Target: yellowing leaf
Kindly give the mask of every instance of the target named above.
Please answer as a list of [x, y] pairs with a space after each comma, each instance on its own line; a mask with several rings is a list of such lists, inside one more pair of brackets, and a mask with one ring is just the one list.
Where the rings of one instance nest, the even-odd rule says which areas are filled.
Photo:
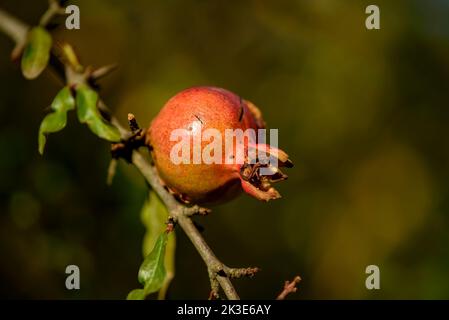
[[28, 35], [28, 39], [22, 56], [21, 65], [22, 72], [25, 78], [29, 79], [33, 79], [39, 76], [39, 75], [46, 67], [48, 63], [52, 44], [52, 40], [51, 36], [45, 28], [41, 27], [36, 27], [31, 29]]

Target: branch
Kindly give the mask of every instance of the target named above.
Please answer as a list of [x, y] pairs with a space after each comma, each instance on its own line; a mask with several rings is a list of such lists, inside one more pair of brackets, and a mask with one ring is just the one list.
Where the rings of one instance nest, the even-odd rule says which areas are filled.
[[[218, 287], [216, 283], [220, 286], [228, 299], [233, 300], [240, 299], [229, 278], [235, 278], [243, 276], [252, 276], [257, 272], [258, 268], [230, 268], [223, 264], [215, 255], [192, 221], [191, 216], [198, 214], [207, 214], [210, 210], [196, 206], [188, 207], [178, 202], [162, 185], [155, 167], [150, 164], [138, 150], [131, 150], [131, 161], [162, 200], [166, 206], [172, 219], [182, 228], [197, 250], [205, 263], [207, 267], [211, 282], [212, 291], [211, 295], [218, 298]], [[106, 71], [98, 72], [93, 78], [91, 72], [90, 76], [83, 70], [74, 70], [58, 55], [52, 49], [50, 64], [59, 76], [69, 85], [77, 85], [82, 84], [89, 85], [89, 81], [95, 80], [95, 77], [101, 76]], [[18, 20], [7, 13], [0, 9], [0, 30], [15, 41], [16, 47], [23, 48], [26, 41], [29, 26]], [[122, 126], [113, 116], [110, 120], [120, 131], [123, 139], [125, 142], [129, 137], [129, 131]], [[52, 16], [58, 12], [56, 4], [46, 12], [41, 20], [41, 24], [47, 24]], [[100, 99], [98, 108], [102, 111], [108, 110], [105, 104]]]
[[25, 46], [26, 40], [27, 38], [28, 26], [19, 20], [11, 16], [2, 10], [0, 8], [0, 29], [16, 43], [15, 47], [11, 53], [11, 59], [14, 60], [18, 57]]
[[291, 282], [287, 281], [285, 281], [284, 287], [282, 292], [280, 293], [276, 299], [277, 300], [284, 300], [287, 296], [287, 295], [291, 293], [295, 293], [297, 290], [297, 285], [301, 280], [302, 279], [298, 276], [296, 276]]

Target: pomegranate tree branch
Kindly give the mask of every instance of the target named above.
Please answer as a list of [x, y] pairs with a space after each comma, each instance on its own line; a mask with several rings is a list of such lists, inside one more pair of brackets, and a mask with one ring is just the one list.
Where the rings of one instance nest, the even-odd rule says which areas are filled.
[[19, 20], [0, 9], [0, 30], [8, 36], [17, 44], [23, 44], [26, 39], [28, 28], [28, 26]]
[[[195, 226], [191, 218], [195, 214], [205, 214], [210, 210], [196, 206], [187, 207], [176, 200], [164, 187], [161, 183], [156, 168], [147, 161], [140, 152], [136, 150], [132, 150], [131, 161], [164, 203], [169, 211], [171, 217], [184, 231], [195, 247], [206, 264], [210, 278], [212, 290], [211, 297], [218, 297], [218, 283], [228, 299], [240, 299], [230, 279], [242, 276], [252, 276], [258, 270], [255, 268], [230, 268], [223, 264], [215, 255]], [[66, 83], [71, 86], [83, 84], [84, 85], [90, 85], [88, 80], [92, 80], [94, 73], [86, 74], [86, 72], [74, 70], [66, 61], [61, 60], [60, 56], [52, 52], [50, 60], [50, 65], [62, 79]], [[16, 44], [16, 48], [23, 48], [26, 41], [29, 26], [0, 9], [0, 31], [4, 33], [12, 39]], [[120, 130], [123, 142], [130, 137], [130, 132], [117, 121], [114, 117], [110, 117], [110, 121]], [[107, 107], [100, 99], [99, 104], [99, 110], [107, 113]], [[49, 17], [44, 17], [42, 23], [48, 23]]]
[[277, 296], [276, 300], [283, 300], [291, 293], [295, 293], [297, 290], [297, 285], [301, 280], [302, 279], [298, 276], [297, 276], [291, 281], [285, 281], [283, 289], [281, 293]]

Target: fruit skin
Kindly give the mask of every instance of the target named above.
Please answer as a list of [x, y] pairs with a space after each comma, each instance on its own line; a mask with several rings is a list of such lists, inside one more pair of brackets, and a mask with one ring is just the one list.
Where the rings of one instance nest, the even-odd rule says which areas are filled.
[[[257, 107], [233, 93], [224, 89], [212, 87], [194, 87], [180, 92], [169, 100], [152, 122], [146, 134], [146, 144], [151, 147], [153, 159], [162, 180], [171, 192], [184, 202], [189, 203], [211, 203], [225, 201], [238, 195], [242, 190], [261, 200], [268, 200], [280, 197], [271, 185], [251, 182], [241, 173], [250, 165], [224, 164], [225, 145], [222, 149], [223, 160], [221, 164], [195, 164], [191, 162], [187, 164], [176, 164], [170, 160], [171, 149], [178, 141], [170, 141], [171, 132], [177, 129], [186, 129], [191, 139], [199, 135], [207, 129], [212, 128], [217, 129], [224, 138], [226, 129], [256, 129], [264, 128], [265, 124]], [[201, 141], [202, 150], [211, 141]], [[194, 151], [191, 146], [190, 155], [192, 160]], [[248, 146], [239, 145], [235, 148], [247, 148]], [[194, 125], [200, 121], [201, 127]], [[281, 165], [285, 165], [286, 161], [280, 161]]]

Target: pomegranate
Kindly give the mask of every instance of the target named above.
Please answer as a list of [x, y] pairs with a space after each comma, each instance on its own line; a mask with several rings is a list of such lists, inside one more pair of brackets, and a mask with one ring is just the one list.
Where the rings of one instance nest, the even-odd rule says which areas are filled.
[[[232, 198], [239, 194], [242, 190], [254, 197], [264, 201], [280, 198], [280, 194], [271, 186], [273, 182], [284, 180], [288, 177], [280, 171], [279, 166], [291, 167], [292, 163], [285, 152], [264, 143], [258, 143], [247, 138], [241, 139], [233, 138], [231, 145], [223, 143], [224, 139], [219, 138], [225, 136], [229, 130], [263, 129], [265, 125], [260, 111], [255, 105], [224, 89], [212, 87], [195, 87], [185, 90], [172, 97], [153, 120], [146, 134], [146, 143], [152, 151], [152, 156], [161, 178], [168, 189], [180, 200], [186, 203], [212, 203], [221, 202]], [[275, 157], [277, 164], [263, 163], [251, 150], [258, 151], [263, 150], [271, 158]], [[179, 149], [179, 139], [173, 139], [173, 133], [183, 131], [177, 138], [190, 139], [185, 149]], [[173, 156], [178, 154], [179, 150], [188, 152], [180, 161], [174, 161]], [[204, 135], [210, 128], [214, 131], [213, 139], [209, 138], [204, 139]], [[206, 153], [213, 157], [216, 161], [212, 162], [200, 157]], [[261, 175], [261, 168], [270, 171], [270, 175]], [[241, 161], [232, 161], [238, 154], [242, 155]], [[216, 147], [211, 150], [210, 146], [214, 141]]]

